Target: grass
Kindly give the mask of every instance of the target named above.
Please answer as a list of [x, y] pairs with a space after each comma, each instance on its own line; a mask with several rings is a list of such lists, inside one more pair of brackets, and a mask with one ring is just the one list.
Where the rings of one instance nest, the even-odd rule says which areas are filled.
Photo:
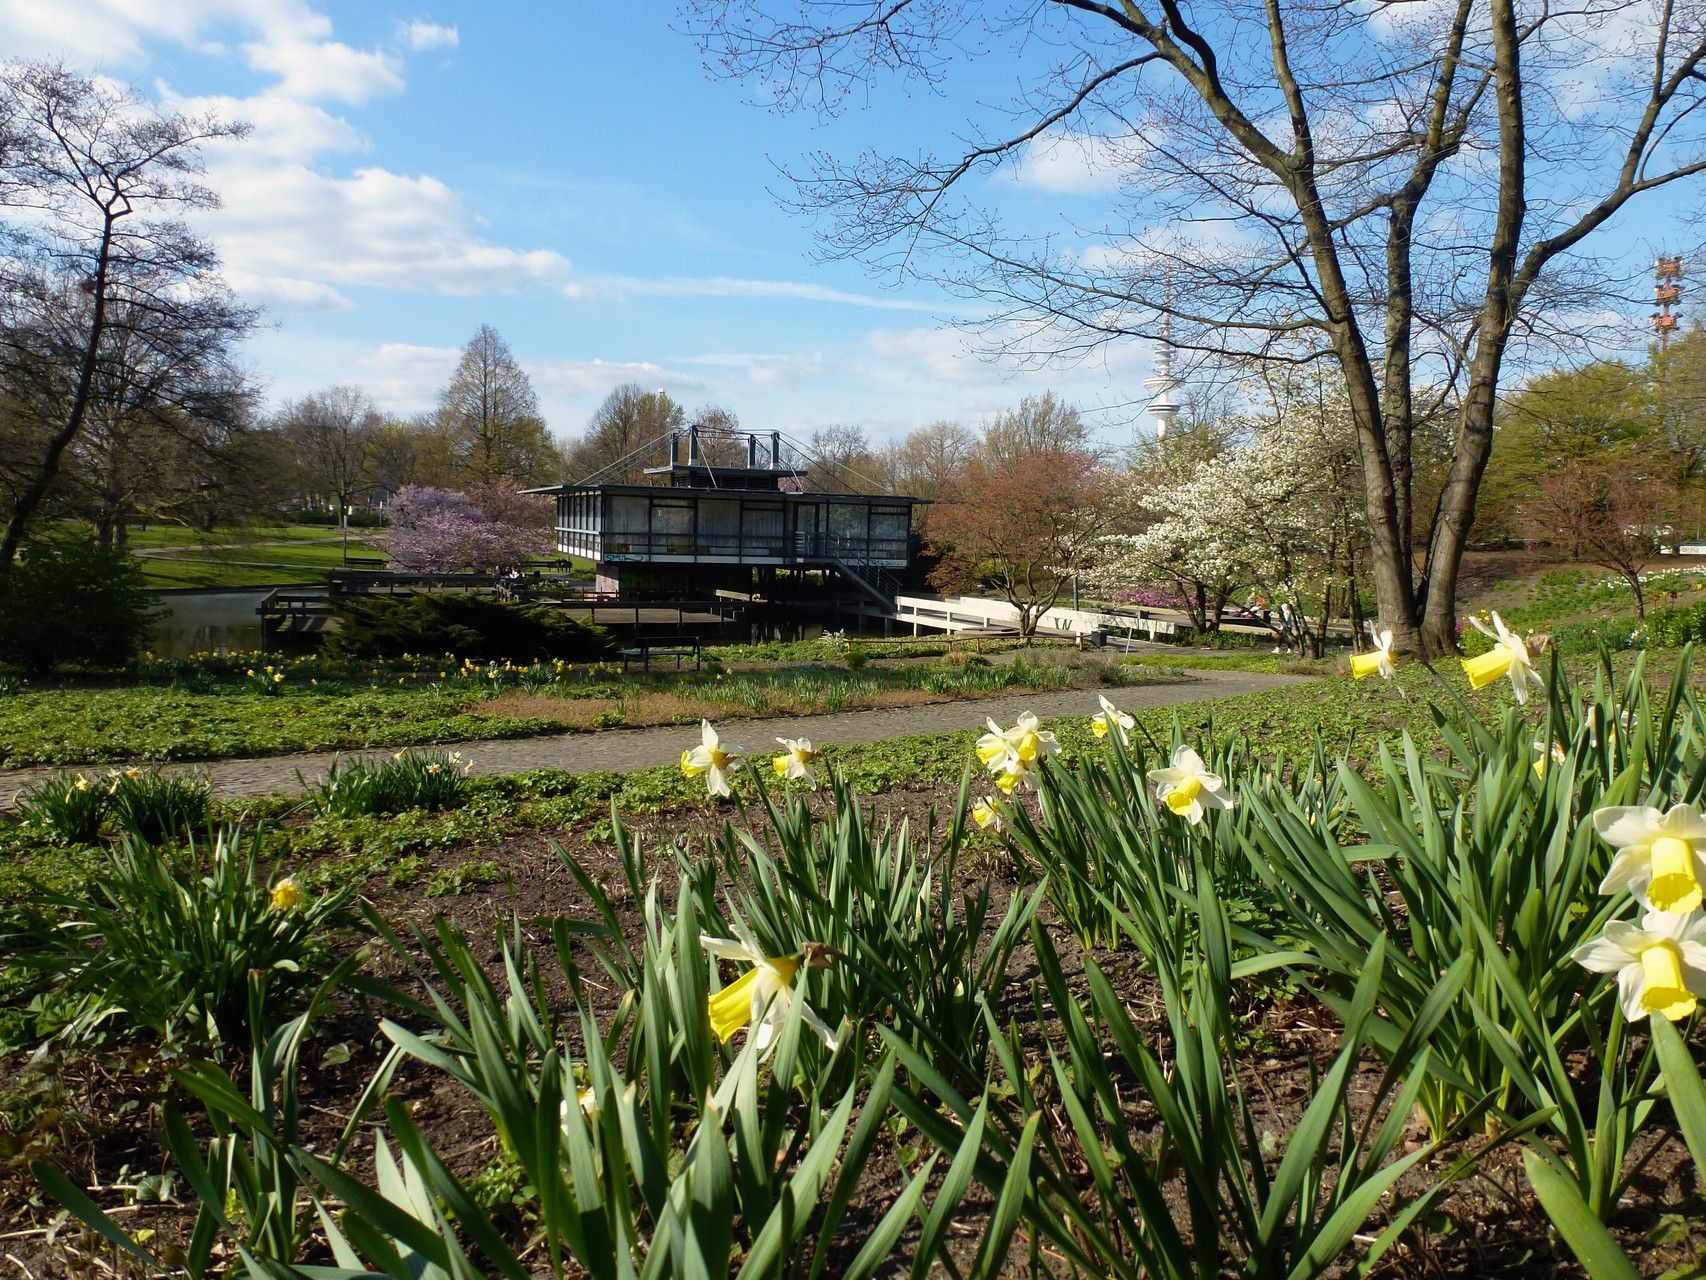
[[19, 692], [0, 698], [0, 758], [6, 765], [53, 764], [73, 765], [135, 759], [185, 760], [366, 747], [387, 748], [640, 724], [695, 723], [700, 720], [860, 709], [969, 698], [1012, 689], [1062, 688], [1084, 683], [1139, 683], [1172, 675], [1113, 665], [920, 665], [886, 669], [803, 668], [730, 675], [709, 672], [618, 677], [600, 668], [464, 668], [423, 659], [402, 672], [380, 667], [353, 667], [340, 679], [325, 678], [332, 665], [311, 660], [280, 665], [281, 682], [248, 676], [242, 659], [211, 659], [204, 662], [155, 663], [146, 668], [173, 683], [97, 689], [62, 687]]
[[[185, 526], [155, 524], [144, 530], [133, 526], [127, 534], [127, 545], [133, 551], [184, 547], [245, 548], [254, 549], [258, 544], [283, 542], [302, 543], [341, 539], [336, 527], [295, 525], [262, 525], [218, 529], [211, 533]], [[364, 531], [354, 530], [351, 540]]]
[[[702, 780], [685, 777], [676, 765], [625, 772], [544, 770], [467, 779], [464, 803], [448, 810], [353, 817], [313, 815], [298, 797], [260, 797], [217, 803], [211, 816], [217, 821], [269, 817], [282, 820], [290, 855], [312, 860], [307, 882], [323, 887], [355, 881], [400, 884], [431, 875], [434, 896], [474, 887], [488, 871], [434, 872], [419, 855], [480, 845], [519, 831], [565, 832], [590, 827], [593, 838], [609, 839], [606, 827], [612, 801], [628, 819], [702, 809], [713, 822], [735, 813], [732, 803], [708, 800]], [[1188, 741], [1247, 734], [1256, 755], [1296, 762], [1308, 758], [1318, 732], [1329, 755], [1342, 750], [1365, 759], [1407, 729], [1424, 751], [1443, 746], [1427, 703], [1451, 696], [1427, 670], [1410, 664], [1393, 685], [1344, 679], [1136, 712], [1137, 734], [1164, 750], [1177, 725]], [[955, 788], [983, 726], [969, 725], [957, 732], [908, 736], [857, 746], [818, 744], [855, 789], [868, 796]], [[87, 864], [87, 852], [53, 839], [40, 829], [0, 829], [0, 903], [9, 898], [29, 866], [52, 879], [74, 878]], [[1458, 671], [1445, 672], [1445, 685], [1492, 724], [1509, 698], [1504, 684], [1471, 694]], [[1067, 753], [1099, 750], [1086, 717], [1049, 720]], [[346, 698], [352, 723], [410, 695], [367, 691]], [[1024, 709], [1023, 699], [1013, 700], [1013, 716]], [[0, 714], [10, 713], [10, 699], [0, 702]], [[502, 722], [477, 721], [484, 731]], [[695, 735], [684, 725], [683, 745]], [[267, 700], [288, 707], [289, 698]]]
[[[288, 545], [237, 544], [211, 549], [140, 557], [148, 586], [157, 589], [169, 587], [236, 587], [324, 581], [329, 573], [344, 566], [342, 541], [335, 536], [326, 541], [326, 531], [320, 529], [315, 540], [297, 540]], [[349, 554], [358, 558], [377, 555], [375, 548], [352, 537]]]

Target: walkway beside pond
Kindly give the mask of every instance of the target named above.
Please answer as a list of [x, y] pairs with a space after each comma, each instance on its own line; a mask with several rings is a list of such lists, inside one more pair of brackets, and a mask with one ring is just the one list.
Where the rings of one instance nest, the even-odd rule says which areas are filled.
[[[1113, 689], [1020, 691], [1008, 696], [906, 707], [838, 712], [822, 715], [719, 721], [722, 737], [757, 754], [771, 752], [776, 737], [808, 737], [816, 746], [864, 744], [913, 735], [981, 729], [987, 716], [1004, 722], [1027, 710], [1043, 718], [1093, 715], [1099, 711], [1098, 694], [1105, 694], [1124, 710], [1187, 704], [1308, 683], [1316, 677], [1259, 674], [1240, 671], [1195, 669], [1189, 681]], [[627, 771], [673, 764], [698, 738], [696, 724], [447, 743], [471, 761], [474, 774], [507, 775], [538, 769], [558, 769], [570, 772]], [[210, 779], [214, 795], [223, 798], [301, 791], [299, 778], [318, 783], [338, 758], [390, 755], [390, 751], [359, 750], [290, 754], [165, 765], [166, 773], [196, 772]], [[76, 770], [71, 766], [0, 769], [0, 808], [11, 808], [17, 791], [56, 773]], [[114, 765], [83, 766], [89, 774], [103, 773]]]

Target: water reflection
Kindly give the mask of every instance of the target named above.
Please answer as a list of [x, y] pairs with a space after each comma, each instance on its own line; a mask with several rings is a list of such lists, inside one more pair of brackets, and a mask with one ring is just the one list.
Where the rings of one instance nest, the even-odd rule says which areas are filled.
[[261, 628], [256, 608], [269, 592], [268, 588], [259, 590], [156, 593], [156, 601], [164, 610], [157, 619], [148, 648], [159, 657], [180, 658], [194, 653], [221, 651], [251, 651], [261, 648]]

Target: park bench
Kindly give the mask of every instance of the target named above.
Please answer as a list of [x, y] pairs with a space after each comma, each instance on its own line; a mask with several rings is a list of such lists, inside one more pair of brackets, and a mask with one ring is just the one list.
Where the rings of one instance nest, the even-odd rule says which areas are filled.
[[651, 638], [636, 638], [633, 645], [622, 650], [623, 668], [625, 673], [630, 663], [636, 662], [649, 671], [653, 658], [674, 658], [676, 670], [680, 670], [684, 659], [692, 658], [695, 670], [699, 670], [701, 661], [701, 643], [699, 638], [694, 636], [670, 636]]

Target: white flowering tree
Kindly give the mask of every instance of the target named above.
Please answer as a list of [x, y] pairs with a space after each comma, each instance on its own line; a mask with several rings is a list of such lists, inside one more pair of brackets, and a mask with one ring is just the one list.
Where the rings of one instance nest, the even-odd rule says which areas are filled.
[[1163, 585], [1177, 594], [1199, 638], [1217, 632], [1223, 607], [1244, 589], [1268, 601], [1270, 624], [1288, 645], [1318, 654], [1334, 620], [1349, 617], [1354, 633], [1362, 629], [1356, 584], [1366, 533], [1361, 507], [1359, 462], [1349, 415], [1317, 379], [1293, 378], [1259, 387], [1260, 409], [1235, 421], [1234, 442], [1216, 450], [1162, 458], [1146, 473], [1134, 473], [1124, 502], [1147, 518], [1147, 528], [1103, 538], [1085, 581], [1105, 595]]

